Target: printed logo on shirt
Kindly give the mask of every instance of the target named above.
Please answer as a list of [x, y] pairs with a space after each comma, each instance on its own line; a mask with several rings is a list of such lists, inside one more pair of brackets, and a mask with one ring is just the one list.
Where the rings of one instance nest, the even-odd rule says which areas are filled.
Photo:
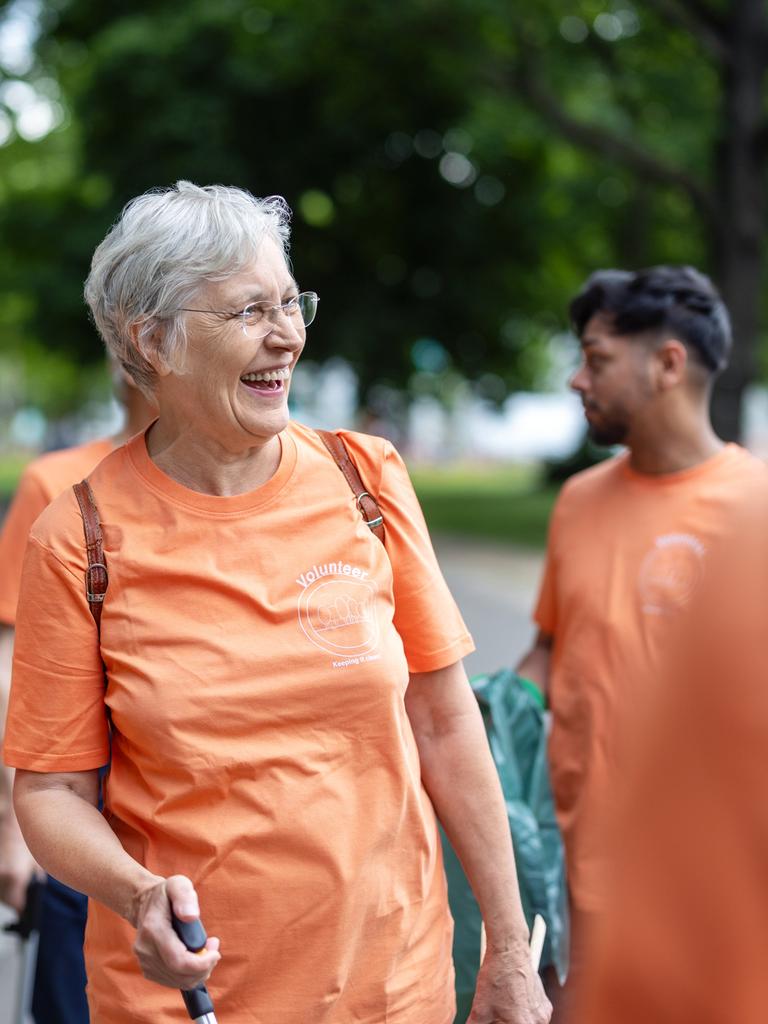
[[639, 587], [643, 613], [667, 616], [679, 610], [687, 604], [700, 582], [703, 573], [705, 545], [692, 534], [665, 534], [656, 539], [652, 548], [645, 557], [640, 568]]
[[321, 650], [342, 659], [349, 664], [357, 663], [377, 647], [379, 639], [379, 629], [376, 614], [377, 585], [369, 576], [368, 571], [343, 562], [332, 562], [312, 566], [295, 581], [302, 588], [298, 604], [299, 623], [307, 638]]

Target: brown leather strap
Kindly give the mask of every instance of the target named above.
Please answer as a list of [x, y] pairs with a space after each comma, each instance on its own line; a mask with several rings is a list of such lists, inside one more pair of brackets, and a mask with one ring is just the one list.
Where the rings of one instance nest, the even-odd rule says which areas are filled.
[[85, 576], [86, 595], [91, 613], [99, 630], [104, 597], [108, 587], [108, 573], [103, 550], [103, 539], [98, 509], [91, 487], [86, 479], [72, 486], [82, 514], [88, 564]]
[[355, 497], [356, 502], [366, 524], [382, 543], [384, 542], [384, 520], [376, 500], [366, 489], [356, 467], [351, 458], [344, 442], [337, 434], [328, 431], [318, 430], [316, 432], [334, 459], [343, 474]]

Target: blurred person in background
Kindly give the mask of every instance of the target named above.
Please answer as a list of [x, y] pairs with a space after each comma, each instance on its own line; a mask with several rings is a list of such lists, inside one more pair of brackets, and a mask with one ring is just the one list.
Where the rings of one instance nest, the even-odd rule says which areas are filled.
[[569, 1020], [568, 1006], [580, 973], [593, 924], [605, 905], [604, 889], [610, 860], [604, 831], [623, 783], [627, 749], [624, 725], [632, 722], [659, 681], [666, 653], [684, 612], [702, 582], [709, 551], [729, 530], [734, 512], [765, 484], [766, 467], [738, 445], [722, 443], [711, 428], [709, 405], [713, 383], [727, 362], [731, 344], [729, 316], [715, 289], [706, 277], [689, 267], [658, 267], [639, 272], [601, 271], [590, 277], [569, 310], [582, 347], [582, 364], [570, 382], [582, 399], [590, 435], [597, 444], [626, 446], [627, 451], [568, 480], [553, 511], [543, 580], [534, 616], [539, 631], [533, 648], [517, 668], [546, 692], [552, 716], [549, 756], [556, 806], [566, 848], [572, 916], [571, 978], [562, 993], [555, 990], [555, 1021]]
[[[114, 394], [124, 409], [124, 425], [118, 436], [95, 440], [72, 448], [48, 453], [31, 462], [25, 469], [0, 532], [0, 742], [2, 738], [10, 682], [15, 620], [24, 555], [30, 529], [37, 518], [53, 499], [87, 475], [109, 453], [148, 424], [155, 411], [120, 366], [114, 366], [113, 373]], [[38, 1024], [78, 1024], [88, 1020], [82, 947], [87, 913], [87, 898], [49, 876], [43, 893], [37, 963], [33, 993], [33, 1015]], [[37, 869], [22, 836], [12, 806], [13, 769], [2, 767], [0, 771], [0, 900], [20, 914], [25, 902], [27, 889]]]
[[[455, 1011], [450, 920], [436, 817], [440, 819], [467, 872], [485, 920], [489, 943], [471, 1017], [473, 1024], [546, 1024], [550, 1008], [531, 963], [504, 802], [479, 712], [460, 660], [474, 646], [441, 575], [407, 471], [389, 441], [343, 431], [348, 450], [382, 507], [386, 543], [373, 536], [346, 481], [318, 435], [288, 418], [288, 388], [318, 304], [314, 292], [300, 292], [287, 262], [288, 210], [280, 198], [259, 200], [240, 189], [182, 183], [131, 202], [95, 254], [85, 294], [108, 350], [158, 404], [159, 417], [147, 431], [107, 457], [89, 477], [102, 525], [109, 582], [99, 631], [86, 601], [83, 520], [71, 490], [52, 503], [32, 531], [22, 582], [5, 756], [16, 767], [15, 804], [29, 848], [45, 868], [91, 897], [85, 944], [92, 1020], [131, 1024], [182, 1017], [179, 993], [212, 975], [211, 992], [222, 1021], [334, 1024], [451, 1024]], [[171, 928], [171, 907], [182, 920], [196, 920], [201, 908], [214, 934], [199, 955], [187, 951]], [[112, 738], [104, 817], [96, 811], [97, 768], [105, 762]]]
[[709, 553], [705, 578], [677, 641], [671, 646], [649, 714], [635, 724], [635, 761], [611, 841], [611, 868], [604, 907], [573, 1019], [580, 1024], [763, 1024], [768, 1016], [768, 973], [764, 965], [768, 942], [768, 802], [766, 798], [766, 753], [768, 749], [768, 648], [765, 625], [768, 602], [768, 485], [765, 481], [731, 511], [725, 534]]

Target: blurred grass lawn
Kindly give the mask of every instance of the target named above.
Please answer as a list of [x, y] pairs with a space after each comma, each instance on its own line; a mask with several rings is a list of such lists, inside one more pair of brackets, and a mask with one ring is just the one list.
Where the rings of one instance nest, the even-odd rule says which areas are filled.
[[[410, 472], [431, 531], [494, 540], [504, 543], [539, 548], [545, 546], [548, 519], [558, 488], [540, 485], [535, 468], [518, 466], [453, 465], [446, 467], [411, 467]], [[26, 460], [20, 453], [0, 456], [0, 504], [6, 504], [10, 500]]]
[[468, 536], [535, 548], [543, 548], [546, 543], [548, 520], [559, 488], [540, 484], [538, 471], [533, 467], [473, 465], [459, 465], [448, 467], [408, 467], [431, 532]]
[[19, 478], [24, 467], [29, 460], [29, 456], [18, 453], [9, 454], [5, 453], [0, 456], [0, 501], [7, 502], [15, 490]]

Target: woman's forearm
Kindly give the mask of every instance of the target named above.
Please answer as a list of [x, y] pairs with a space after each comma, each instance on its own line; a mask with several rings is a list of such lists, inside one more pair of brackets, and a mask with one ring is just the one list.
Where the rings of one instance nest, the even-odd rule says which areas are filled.
[[423, 779], [440, 821], [463, 867], [480, 907], [490, 945], [503, 949], [522, 943], [527, 947], [528, 931], [521, 904], [513, 850], [504, 802], [482, 728], [478, 734], [471, 723], [467, 722], [454, 733], [431, 741], [421, 753]]
[[38, 863], [53, 876], [73, 888], [99, 901], [135, 925], [142, 897], [162, 880], [130, 857], [95, 806], [98, 784], [97, 772], [58, 773], [53, 775], [17, 770], [14, 790], [14, 801], [17, 817], [27, 844]]
[[406, 695], [406, 706], [420, 754], [422, 778], [437, 813], [462, 864], [478, 902], [485, 924], [489, 947], [479, 971], [471, 1018], [478, 1021], [505, 1021], [511, 1024], [542, 1024], [550, 1019], [551, 1009], [531, 962], [528, 947], [528, 931], [521, 904], [511, 838], [502, 791], [488, 746], [482, 718], [460, 662], [439, 671], [412, 675]]
[[502, 789], [488, 745], [479, 710], [461, 663], [444, 670], [412, 676], [407, 704], [418, 747], [424, 785], [446, 834], [460, 859], [481, 911], [489, 944], [501, 949], [527, 945], [528, 932], [521, 906], [512, 843]]
[[487, 741], [481, 715], [460, 664], [440, 672], [450, 674], [427, 673], [412, 677], [410, 685], [417, 684], [408, 701], [408, 709], [419, 751], [423, 781], [441, 823], [464, 869], [481, 910], [490, 946], [500, 950], [527, 948], [528, 930], [521, 904], [512, 844], [504, 800]]

